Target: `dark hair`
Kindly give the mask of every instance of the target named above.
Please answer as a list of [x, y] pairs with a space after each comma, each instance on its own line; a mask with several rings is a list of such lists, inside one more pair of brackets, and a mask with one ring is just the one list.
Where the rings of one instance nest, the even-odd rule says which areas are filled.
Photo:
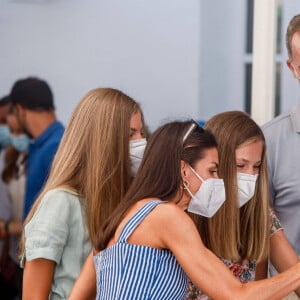
[[27, 78], [18, 80], [14, 84], [11, 91], [10, 96], [11, 101], [13, 105], [19, 104], [25, 108], [36, 111], [49, 111], [55, 109], [53, 99], [53, 95], [51, 90], [47, 82], [38, 78], [32, 77]]
[[9, 95], [7, 95], [3, 97], [0, 99], [0, 107], [8, 105], [10, 102], [10, 100]]
[[296, 15], [291, 19], [287, 28], [286, 37], [286, 45], [289, 57], [291, 59], [293, 58], [292, 51], [291, 43], [293, 36], [296, 32], [299, 32], [300, 34], [300, 14]]
[[196, 161], [204, 157], [206, 149], [217, 147], [216, 141], [211, 133], [197, 125], [193, 121], [177, 122], [179, 121], [166, 124], [157, 129], [149, 138], [143, 159], [139, 168], [138, 172], [125, 196], [115, 211], [104, 223], [100, 232], [98, 242], [94, 247], [98, 250], [104, 249], [114, 233], [116, 229], [129, 207], [139, 200], [147, 198], [157, 198], [165, 201], [169, 201], [178, 195], [178, 200], [182, 197], [179, 192], [183, 184], [181, 176], [181, 160], [185, 161], [193, 167]]

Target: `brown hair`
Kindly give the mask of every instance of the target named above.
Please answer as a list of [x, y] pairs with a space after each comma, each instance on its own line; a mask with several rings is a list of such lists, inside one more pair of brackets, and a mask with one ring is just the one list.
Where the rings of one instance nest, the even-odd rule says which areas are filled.
[[[226, 194], [226, 200], [224, 204], [214, 216], [210, 219], [197, 217], [197, 227], [206, 246], [210, 249], [218, 256], [227, 259], [253, 259], [262, 260], [268, 256], [269, 248], [269, 194], [267, 172], [265, 140], [261, 128], [246, 114], [239, 111], [229, 111], [214, 116], [206, 123], [204, 127], [210, 130], [215, 137], [218, 143], [219, 165], [219, 176], [224, 179]], [[254, 196], [248, 203], [241, 208], [238, 207], [237, 188], [237, 179], [236, 160], [235, 153], [236, 149], [246, 143], [254, 142], [255, 141], [262, 141], [263, 145], [262, 162]]]
[[5, 183], [9, 183], [15, 177], [17, 173], [17, 168], [16, 164], [20, 154], [15, 148], [10, 145], [5, 149], [4, 162], [5, 164], [2, 173], [2, 178]]
[[[57, 187], [66, 187], [77, 192], [86, 203], [89, 234], [94, 245], [97, 233], [104, 220], [111, 214], [128, 189], [131, 181], [129, 154], [130, 120], [132, 115], [141, 111], [139, 105], [130, 97], [118, 90], [109, 88], [98, 88], [87, 93], [76, 107], [69, 121], [53, 161], [49, 177], [41, 193], [35, 202], [25, 222], [26, 225], [32, 218], [46, 192]], [[24, 250], [24, 242], [20, 252]]]
[[300, 15], [296, 15], [291, 19], [287, 28], [286, 37], [286, 45], [288, 53], [289, 58], [292, 60], [293, 57], [291, 44], [293, 36], [296, 32], [299, 32], [300, 34]]
[[171, 122], [157, 129], [150, 137], [148, 141], [144, 156], [137, 174], [132, 184], [124, 198], [118, 207], [110, 217], [105, 222], [100, 231], [97, 242], [94, 246], [99, 251], [105, 248], [129, 207], [139, 200], [151, 197], [167, 201], [175, 197], [179, 200], [182, 196], [182, 192], [181, 188], [183, 184], [181, 176], [180, 160], [184, 160], [193, 167], [196, 161], [200, 159], [204, 156], [204, 151], [209, 148], [216, 147], [216, 142], [213, 136], [208, 132], [197, 126], [196, 126], [183, 142], [183, 138], [194, 123], [190, 121], [185, 122]]

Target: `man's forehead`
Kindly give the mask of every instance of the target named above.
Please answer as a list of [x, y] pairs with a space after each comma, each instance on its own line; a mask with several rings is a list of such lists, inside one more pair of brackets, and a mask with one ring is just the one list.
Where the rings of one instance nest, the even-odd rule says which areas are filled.
[[291, 42], [291, 46], [293, 56], [294, 55], [299, 55], [300, 57], [300, 32], [296, 32], [293, 36]]

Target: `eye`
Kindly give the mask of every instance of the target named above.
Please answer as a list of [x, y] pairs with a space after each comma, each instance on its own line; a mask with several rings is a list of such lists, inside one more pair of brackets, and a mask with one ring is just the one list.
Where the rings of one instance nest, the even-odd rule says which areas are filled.
[[236, 164], [236, 167], [240, 169], [244, 168], [246, 166], [243, 164]]
[[130, 130], [130, 136], [129, 134], [130, 138], [134, 137], [135, 133], [135, 131], [134, 130]]
[[260, 169], [261, 168], [261, 164], [257, 165], [256, 166], [255, 164], [254, 169]]
[[217, 177], [218, 175], [218, 170], [219, 169], [215, 168], [213, 169], [212, 169], [209, 171], [210, 173], [213, 177]]

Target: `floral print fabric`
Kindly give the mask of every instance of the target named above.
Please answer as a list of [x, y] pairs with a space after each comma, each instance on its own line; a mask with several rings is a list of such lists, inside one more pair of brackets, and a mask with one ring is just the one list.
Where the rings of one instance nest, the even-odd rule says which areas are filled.
[[[239, 261], [227, 259], [221, 259], [223, 262], [240, 282], [247, 283], [255, 280], [256, 260], [251, 261], [245, 260], [240, 263]], [[203, 292], [196, 287], [190, 280], [188, 286], [188, 290], [186, 295], [185, 300], [210, 300], [210, 297], [202, 293]], [[283, 229], [281, 224], [279, 220], [272, 209], [270, 209], [270, 237], [279, 230]]]

